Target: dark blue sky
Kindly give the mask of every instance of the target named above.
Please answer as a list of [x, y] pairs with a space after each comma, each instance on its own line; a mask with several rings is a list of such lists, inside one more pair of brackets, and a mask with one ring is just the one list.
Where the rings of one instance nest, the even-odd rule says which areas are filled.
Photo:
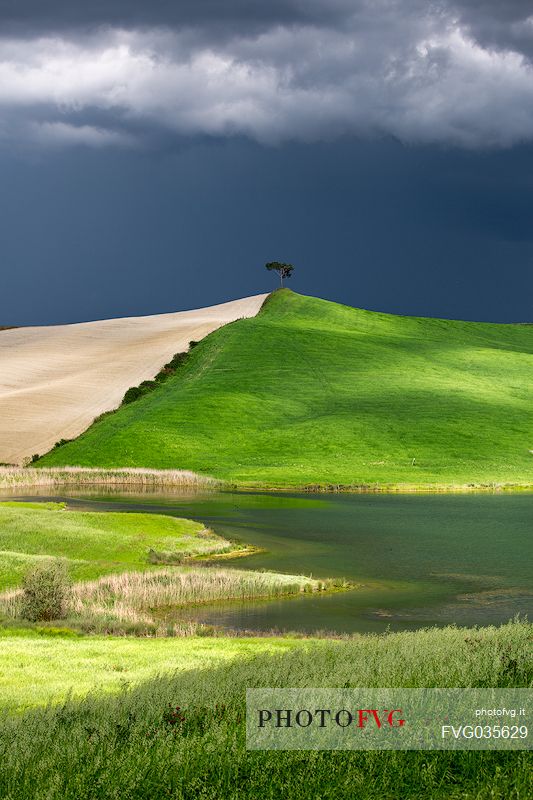
[[503, 321], [533, 321], [533, 150], [527, 147], [487, 154], [407, 146], [394, 142], [337, 141], [333, 144], [262, 146], [246, 140], [187, 142], [173, 152], [96, 152], [76, 149], [28, 159], [3, 159], [0, 193], [1, 324], [39, 324], [186, 309], [271, 289], [274, 278], [263, 269], [265, 260], [288, 260], [297, 267], [290, 285], [295, 290], [362, 307], [399, 313]]
[[[212, 3], [181, 4], [184, 14], [204, 8], [204, 18], [170, 19], [158, 19], [139, 22], [133, 14], [129, 45], [107, 45], [114, 32], [82, 17], [65, 29], [57, 2], [57, 17], [17, 17], [17, 4], [0, 2], [11, 32], [0, 40], [0, 192], [0, 325], [42, 324], [195, 308], [271, 289], [275, 281], [262, 267], [269, 260], [291, 261], [297, 267], [290, 285], [297, 291], [367, 308], [397, 313], [499, 321], [533, 321], [533, 131], [526, 105], [530, 38], [516, 34], [528, 5], [511, 3], [507, 20], [491, 2], [470, 4], [457, 34], [431, 18], [422, 31], [416, 26], [417, 0], [408, 1], [395, 39], [393, 19], [385, 22], [385, 8], [358, 18], [345, 38], [342, 1], [328, 5], [316, 1], [316, 19], [298, 19], [300, 4], [280, 2], [273, 20], [247, 16], [243, 8], [261, 10], [262, 5], [221, 4], [234, 9], [233, 20], [218, 19]], [[384, 93], [380, 103], [370, 102], [367, 84], [373, 72], [370, 53], [354, 64], [353, 45], [361, 31], [368, 32], [409, 62], [390, 92], [390, 72], [375, 85]], [[433, 82], [436, 63], [440, 77], [419, 97], [420, 80], [407, 92], [404, 78], [413, 71], [412, 52], [423, 52], [432, 36], [432, 64], [422, 64]], [[309, 30], [332, 50], [315, 65]], [[458, 95], [462, 74], [480, 83], [473, 96]], [[288, 53], [295, 42], [302, 51], [288, 66]], [[185, 39], [189, 48], [186, 75], [181, 72]], [[338, 54], [340, 45], [350, 45], [346, 64]], [[61, 37], [62, 46], [48, 44], [51, 33]], [[51, 70], [55, 73], [50, 91], [43, 85]], [[127, 15], [119, 1], [105, 6]], [[272, 84], [274, 66], [286, 76]], [[295, 39], [280, 44], [280, 29]], [[500, 74], [503, 94], [491, 89]], [[100, 66], [114, 58], [109, 75]], [[486, 61], [493, 50], [501, 61]], [[143, 60], [150, 40], [150, 61]]]

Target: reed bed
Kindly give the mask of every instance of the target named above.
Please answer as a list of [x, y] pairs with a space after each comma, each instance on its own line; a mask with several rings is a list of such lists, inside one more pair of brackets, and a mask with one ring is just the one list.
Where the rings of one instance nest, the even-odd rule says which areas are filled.
[[209, 476], [203, 476], [188, 470], [129, 468], [106, 469], [82, 467], [62, 467], [40, 468], [8, 466], [1, 466], [0, 471], [0, 488], [16, 488], [28, 486], [60, 486], [64, 485], [75, 486], [95, 485], [112, 486], [180, 487], [205, 489], [219, 487], [221, 482]]
[[[337, 585], [333, 580], [318, 580], [301, 576], [210, 567], [194, 568], [172, 568], [148, 572], [130, 572], [105, 576], [95, 580], [75, 583], [71, 590], [65, 615], [70, 622], [82, 621], [85, 627], [90, 621], [98, 626], [112, 625], [116, 632], [116, 623], [134, 626], [159, 627], [161, 622], [153, 618], [156, 609], [175, 608], [224, 600], [250, 600], [324, 591]], [[0, 595], [0, 615], [11, 618], [20, 618], [23, 594], [21, 589], [6, 591]]]
[[328, 582], [315, 580], [301, 576], [251, 572], [240, 570], [202, 567], [197, 569], [168, 569], [145, 573], [133, 572], [103, 577], [97, 580], [78, 583], [73, 589], [69, 612], [69, 617], [113, 621], [134, 625], [154, 623], [153, 611], [163, 608], [175, 608], [224, 600], [248, 600], [279, 597], [287, 595], [325, 590]]
[[139, 609], [146, 609], [170, 605], [177, 606], [209, 602], [226, 599], [252, 599], [262, 597], [272, 597], [324, 590], [329, 582], [299, 576], [231, 569], [203, 567], [196, 569], [168, 569], [149, 572], [130, 572], [117, 575], [105, 576], [100, 579], [76, 584], [72, 594], [73, 611], [80, 612], [89, 604], [114, 605], [121, 602]]

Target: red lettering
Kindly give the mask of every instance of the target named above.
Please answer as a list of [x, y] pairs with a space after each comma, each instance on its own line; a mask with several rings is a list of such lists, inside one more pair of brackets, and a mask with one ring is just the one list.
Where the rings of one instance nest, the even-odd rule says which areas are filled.
[[378, 728], [381, 728], [381, 721], [379, 717], [378, 711], [375, 709], [358, 709], [358, 722], [357, 727], [364, 728], [366, 723], [369, 721], [369, 714], [375, 721], [375, 723]]
[[402, 714], [402, 709], [394, 709], [389, 712], [387, 718], [388, 725], [391, 727], [400, 727], [405, 724], [405, 720], [401, 718], [397, 720], [397, 724], [395, 724], [394, 719], [394, 714]]

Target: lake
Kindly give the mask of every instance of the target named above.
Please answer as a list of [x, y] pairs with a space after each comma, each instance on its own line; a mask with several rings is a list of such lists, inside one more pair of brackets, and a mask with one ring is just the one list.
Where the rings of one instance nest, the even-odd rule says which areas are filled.
[[309, 494], [222, 492], [194, 495], [170, 491], [153, 493], [83, 492], [69, 488], [60, 493], [32, 494], [31, 499], [62, 499], [74, 508], [156, 512], [198, 519], [225, 537], [258, 546], [263, 551], [230, 563], [240, 568], [262, 569], [324, 577], [345, 577], [359, 586], [354, 590], [324, 595], [245, 603], [229, 602], [180, 612], [182, 616], [234, 629], [268, 631], [380, 632], [454, 623], [471, 626], [503, 623], [517, 614], [533, 616], [533, 494], [390, 495], [382, 494]]

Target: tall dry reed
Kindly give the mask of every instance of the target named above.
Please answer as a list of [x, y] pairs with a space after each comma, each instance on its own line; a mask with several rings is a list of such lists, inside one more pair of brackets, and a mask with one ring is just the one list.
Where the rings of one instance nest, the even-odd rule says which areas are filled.
[[232, 599], [244, 600], [265, 597], [276, 597], [303, 592], [321, 591], [327, 587], [327, 582], [314, 580], [307, 577], [229, 569], [203, 567], [196, 569], [168, 569], [149, 572], [132, 572], [102, 577], [96, 580], [76, 584], [72, 592], [71, 613], [82, 615], [98, 613], [105, 609], [121, 616], [127, 609], [142, 612], [160, 607], [179, 606]]
[[220, 481], [208, 476], [202, 476], [187, 470], [163, 470], [136, 468], [105, 469], [82, 467], [63, 467], [41, 468], [6, 466], [0, 468], [0, 488], [16, 488], [28, 486], [57, 486], [61, 485], [78, 486], [90, 485], [127, 486], [203, 488], [214, 488], [221, 485]]
[[[96, 580], [76, 583], [71, 589], [66, 612], [69, 619], [118, 621], [130, 624], [150, 624], [154, 622], [153, 613], [156, 608], [175, 607], [226, 600], [244, 600], [279, 597], [306, 592], [320, 592], [332, 587], [335, 582], [328, 580], [317, 580], [302, 576], [209, 567], [194, 568], [174, 568], [143, 572], [133, 572], [104, 576]], [[20, 615], [23, 593], [20, 589], [7, 591], [0, 595], [0, 614], [14, 618]]]

